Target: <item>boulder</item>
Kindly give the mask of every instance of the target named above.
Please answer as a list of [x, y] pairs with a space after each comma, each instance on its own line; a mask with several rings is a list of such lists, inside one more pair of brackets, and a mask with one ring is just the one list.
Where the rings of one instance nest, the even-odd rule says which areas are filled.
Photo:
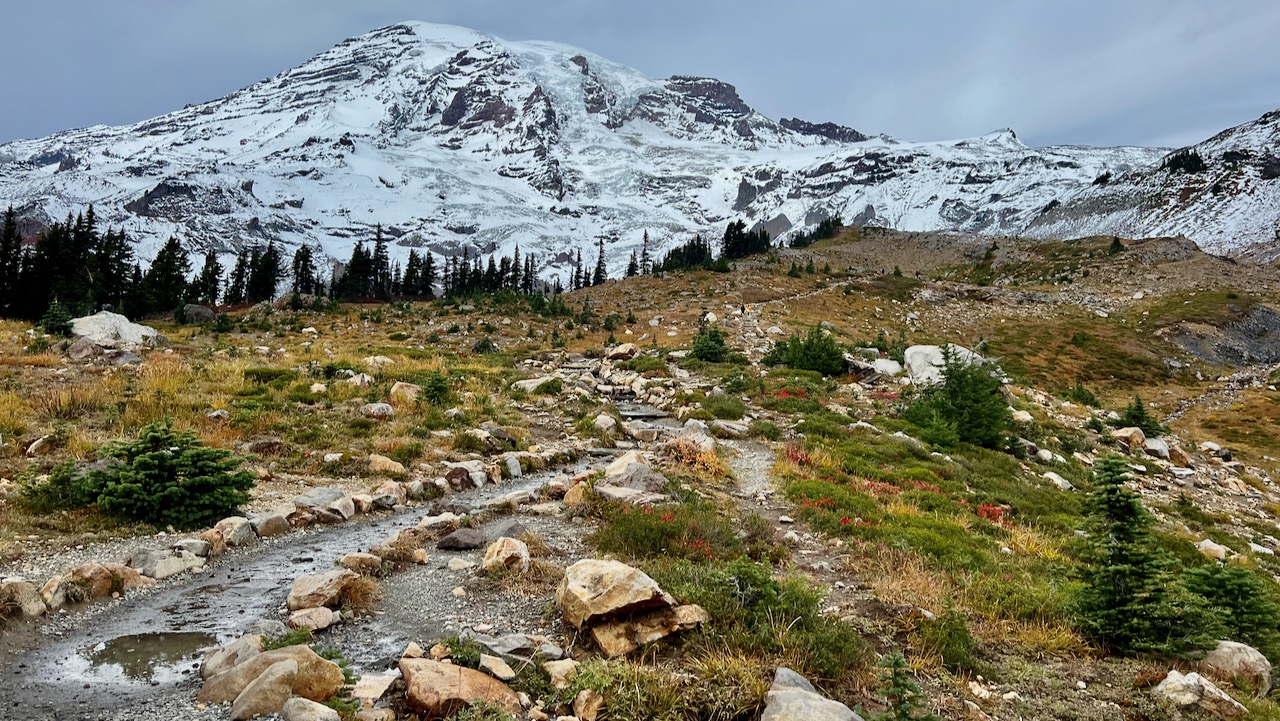
[[361, 407], [360, 412], [364, 417], [379, 420], [388, 420], [394, 417], [395, 413], [394, 407], [387, 403], [367, 403]]
[[1074, 486], [1065, 478], [1055, 472], [1050, 471], [1044, 473], [1043, 477], [1051, 482], [1064, 491], [1070, 491], [1074, 490]]
[[1209, 680], [1194, 672], [1185, 675], [1176, 670], [1171, 670], [1163, 681], [1152, 690], [1153, 695], [1180, 709], [1195, 707], [1223, 719], [1236, 718], [1247, 714], [1247, 709], [1224, 692]]
[[511, 388], [526, 393], [532, 393], [538, 390], [544, 384], [554, 379], [551, 376], [520, 380], [512, 383]]
[[[360, 677], [352, 691], [352, 698], [360, 702], [366, 708], [373, 706], [386, 695], [390, 688], [398, 679], [398, 675], [382, 674], [373, 675], [365, 674]], [[407, 650], [404, 657], [411, 657]], [[422, 656], [419, 648], [418, 658]]]
[[1169, 448], [1169, 460], [1176, 466], [1183, 468], [1190, 468], [1192, 464], [1190, 456], [1180, 447], [1172, 444]]
[[244, 721], [279, 711], [292, 696], [292, 690], [298, 671], [298, 665], [295, 660], [287, 659], [274, 664], [265, 670], [240, 692], [232, 704], [231, 717], [233, 721]]
[[641, 452], [631, 449], [614, 460], [606, 467], [604, 472], [605, 478], [610, 478], [623, 474], [631, 465], [638, 464], [649, 466], [649, 461]]
[[291, 659], [296, 662], [297, 670], [292, 689], [293, 694], [315, 701], [328, 700], [344, 686], [344, 676], [337, 663], [322, 658], [306, 645], [296, 645], [260, 653], [220, 673], [208, 677], [197, 695], [197, 700], [204, 703], [232, 703], [245, 688], [269, 668], [279, 662]]
[[230, 547], [244, 547], [258, 539], [250, 521], [246, 517], [234, 516], [221, 520], [214, 526], [214, 530], [220, 531], [226, 544]]
[[[593, 490], [596, 496], [607, 501], [624, 504], [629, 504], [639, 506], [660, 504], [670, 501], [669, 497], [663, 494], [616, 486], [609, 484], [597, 484]], [[565, 505], [573, 505], [570, 500], [571, 491], [565, 495]]]
[[675, 632], [692, 629], [711, 620], [706, 611], [696, 604], [658, 610], [632, 618], [605, 622], [591, 628], [592, 638], [608, 658], [616, 658], [643, 646], [661, 639]]
[[717, 419], [710, 422], [710, 429], [715, 436], [731, 438], [737, 439], [746, 437], [748, 435], [750, 428], [748, 424], [741, 421], [721, 420]]
[[40, 590], [30, 583], [22, 580], [7, 580], [0, 584], [0, 598], [5, 598], [16, 605], [24, 617], [31, 618], [42, 616], [49, 610]]
[[325, 509], [333, 512], [339, 515], [342, 520], [348, 520], [354, 516], [356, 512], [355, 503], [351, 497], [345, 496], [324, 507]]
[[337, 711], [325, 705], [304, 698], [294, 697], [285, 702], [280, 711], [282, 721], [341, 721], [341, 717]]
[[1034, 418], [1030, 412], [1023, 410], [1017, 410], [1012, 413], [1011, 418], [1015, 423], [1024, 424], [1033, 423]]
[[402, 476], [406, 474], [406, 470], [403, 464], [385, 456], [377, 454], [370, 454], [368, 461], [368, 467], [370, 472], [384, 475], [398, 476]]
[[639, 347], [632, 343], [623, 343], [607, 351], [606, 356], [607, 359], [616, 361], [621, 360], [629, 360], [633, 358], [641, 352]]
[[257, 634], [246, 634], [238, 639], [218, 648], [206, 657], [200, 666], [200, 675], [204, 680], [238, 665], [261, 653], [262, 645], [262, 637]]
[[288, 620], [288, 625], [292, 628], [306, 628], [316, 631], [328, 628], [336, 623], [339, 617], [334, 611], [324, 606], [307, 608], [292, 612]]
[[1112, 430], [1111, 434], [1113, 439], [1123, 443], [1131, 450], [1135, 450], [1143, 448], [1147, 440], [1145, 434], [1140, 428], [1134, 427], [1128, 427]]
[[349, 378], [343, 380], [342, 382], [362, 389], [370, 387], [375, 381], [373, 377], [365, 373], [360, 373], [354, 375]]
[[1206, 538], [1197, 544], [1196, 547], [1201, 553], [1210, 558], [1218, 560], [1225, 560], [1231, 553], [1231, 549]]
[[209, 529], [199, 534], [199, 540], [203, 541], [209, 545], [209, 552], [207, 557], [214, 558], [218, 557], [227, 552], [228, 548], [224, 534], [220, 531], [216, 529]]
[[1242, 643], [1223, 640], [1218, 642], [1217, 647], [1203, 659], [1201, 665], [1206, 674], [1223, 683], [1232, 683], [1239, 679], [1252, 686], [1255, 696], [1261, 697], [1266, 696], [1271, 687], [1272, 667], [1268, 659], [1257, 649]]
[[195, 304], [185, 304], [182, 310], [183, 317], [188, 324], [201, 325], [214, 322], [216, 318], [216, 312], [207, 306]]
[[347, 584], [358, 577], [358, 574], [343, 568], [319, 574], [304, 575], [296, 578], [287, 597], [286, 603], [290, 611], [323, 606], [336, 606]]
[[[920, 345], [908, 347], [904, 353], [904, 365], [908, 376], [915, 386], [933, 386], [942, 382], [946, 354], [943, 347], [934, 345]], [[981, 356], [961, 346], [951, 344], [946, 347], [952, 354], [956, 361], [967, 365], [984, 362]]]
[[664, 592], [653, 579], [640, 570], [617, 561], [586, 559], [570, 565], [555, 595], [556, 602], [570, 625], [579, 630], [599, 621], [675, 606], [674, 599]]
[[294, 498], [294, 505], [298, 508], [308, 509], [325, 507], [343, 497], [344, 493], [341, 489], [330, 487], [318, 487], [310, 490], [304, 494]]
[[891, 377], [895, 377], [899, 375], [903, 372], [903, 368], [902, 364], [894, 360], [885, 358], [878, 358], [872, 362], [873, 368], [877, 374]]
[[1147, 438], [1143, 445], [1143, 450], [1147, 455], [1165, 460], [1170, 460], [1171, 452], [1169, 444], [1162, 438]]
[[517, 539], [503, 536], [499, 538], [488, 547], [481, 563], [481, 568], [484, 572], [489, 573], [501, 570], [522, 573], [526, 573], [530, 570], [531, 560], [530, 551], [526, 543]]
[[603, 708], [605, 700], [603, 695], [598, 691], [589, 688], [581, 690], [572, 703], [572, 707], [575, 717], [582, 721], [596, 721]]
[[391, 398], [404, 403], [412, 403], [416, 401], [422, 390], [421, 386], [405, 382], [396, 382], [389, 391], [389, 395]]
[[427, 659], [401, 659], [399, 666], [406, 688], [406, 703], [413, 711], [427, 718], [446, 718], [478, 702], [486, 702], [509, 714], [520, 714], [522, 710], [519, 698], [508, 686], [484, 673], [455, 664], [447, 664]]
[[152, 572], [147, 575], [158, 580], [203, 568], [206, 562], [205, 558], [183, 551], [179, 551], [159, 559], [151, 569]]
[[86, 338], [99, 345], [112, 345], [118, 343], [140, 346], [163, 347], [168, 345], [168, 341], [153, 328], [131, 322], [125, 316], [107, 311], [102, 311], [94, 315], [73, 319], [71, 325], [72, 335]]
[[610, 434], [617, 432], [619, 425], [617, 421], [614, 417], [607, 414], [599, 414], [593, 421], [593, 427], [601, 433]]
[[549, 661], [543, 663], [543, 669], [549, 675], [552, 687], [561, 690], [567, 689], [572, 683], [577, 674], [579, 662], [572, 659], [563, 659], [565, 660]]
[[283, 514], [276, 512], [270, 512], [257, 515], [250, 519], [251, 526], [256, 534], [261, 538], [275, 537], [289, 532], [291, 527], [287, 519]]
[[774, 680], [766, 696], [766, 705], [761, 717], [761, 721], [863, 721], [862, 717], [843, 704], [822, 696], [808, 680], [788, 668], [780, 667], [775, 673]]
[[[628, 488], [640, 491], [655, 492], [661, 491], [668, 483], [668, 479], [645, 463], [634, 462], [611, 474], [607, 473], [602, 483], [606, 485], [623, 488]], [[610, 466], [611, 471], [614, 466]]]
[[441, 550], [461, 551], [466, 550], [474, 550], [484, 547], [488, 540], [485, 532], [472, 528], [460, 528], [443, 537], [437, 542], [436, 547]]
[[66, 593], [66, 588], [61, 577], [52, 577], [46, 581], [46, 583], [40, 587], [39, 591], [42, 601], [46, 604], [47, 612], [56, 612], [65, 606], [67, 602]]
[[382, 559], [374, 554], [359, 552], [352, 552], [346, 554], [339, 559], [338, 563], [341, 567], [362, 575], [376, 575], [381, 571]]

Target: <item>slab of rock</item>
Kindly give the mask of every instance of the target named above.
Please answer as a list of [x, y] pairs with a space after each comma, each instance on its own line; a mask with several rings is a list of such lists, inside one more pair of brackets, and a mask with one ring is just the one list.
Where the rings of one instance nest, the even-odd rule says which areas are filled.
[[[945, 363], [945, 355], [943, 347], [932, 345], [920, 345], [907, 348], [904, 353], [904, 364], [906, 372], [915, 386], [933, 386], [942, 382]], [[952, 353], [955, 361], [967, 365], [984, 362], [981, 356], [961, 346], [952, 344], [947, 346]]]
[[1201, 553], [1210, 558], [1218, 560], [1225, 560], [1231, 553], [1231, 549], [1223, 545], [1206, 538], [1197, 544], [1196, 547]]
[[502, 659], [496, 656], [481, 653], [479, 665], [480, 670], [483, 670], [501, 681], [508, 682], [516, 677], [516, 672]]
[[205, 658], [200, 667], [200, 677], [206, 679], [236, 666], [261, 653], [262, 645], [262, 637], [257, 634], [247, 634], [227, 644], [220, 647]]
[[1201, 665], [1206, 674], [1223, 683], [1231, 683], [1238, 679], [1242, 679], [1253, 687], [1255, 696], [1264, 697], [1270, 691], [1272, 680], [1272, 665], [1266, 657], [1256, 649], [1243, 643], [1222, 640], [1202, 661]]
[[714, 435], [731, 438], [742, 438], [748, 435], [750, 428], [748, 424], [740, 421], [720, 420], [713, 420], [709, 426]]
[[1171, 454], [1171, 450], [1169, 444], [1162, 438], [1147, 438], [1143, 445], [1143, 450], [1147, 455], [1165, 460], [1170, 460]]
[[519, 390], [528, 393], [532, 393], [538, 390], [544, 384], [554, 379], [548, 376], [518, 381], [511, 384], [512, 389]]
[[497, 571], [509, 571], [523, 574], [529, 571], [531, 563], [530, 551], [526, 543], [518, 539], [504, 536], [499, 538], [488, 547], [481, 563], [481, 569], [488, 574]]
[[71, 323], [72, 335], [87, 338], [98, 345], [121, 343], [140, 346], [163, 347], [168, 345], [168, 341], [153, 328], [132, 322], [125, 316], [107, 311], [102, 311], [94, 315], [73, 319]]
[[362, 575], [377, 575], [382, 569], [382, 559], [374, 554], [359, 552], [351, 552], [341, 557], [338, 562], [339, 566]]
[[246, 518], [238, 516], [233, 516], [218, 522], [213, 528], [221, 533], [227, 545], [234, 548], [247, 546], [257, 540], [257, 536], [253, 529], [251, 522]]
[[632, 450], [623, 454], [611, 462], [605, 469], [605, 478], [611, 478], [622, 474], [634, 464], [649, 466], [649, 461], [640, 451]]
[[1209, 680], [1194, 672], [1185, 675], [1176, 670], [1171, 670], [1163, 681], [1152, 690], [1153, 695], [1179, 708], [1197, 707], [1220, 718], [1227, 719], [1241, 717], [1247, 713], [1247, 709], [1224, 692]]
[[761, 717], [761, 721], [864, 721], [861, 717], [843, 704], [821, 696], [808, 680], [788, 668], [781, 667], [776, 670], [774, 680], [766, 696], [766, 706]]
[[1146, 435], [1140, 428], [1134, 427], [1119, 428], [1111, 431], [1112, 439], [1122, 442], [1131, 450], [1135, 450], [1143, 448], [1146, 442]]
[[606, 358], [610, 360], [629, 360], [633, 358], [641, 352], [640, 348], [636, 344], [630, 343], [623, 343], [607, 351]]
[[544, 663], [543, 668], [549, 676], [553, 687], [560, 690], [567, 689], [576, 677], [579, 665], [578, 661], [571, 659], [563, 659], [565, 660], [549, 661]]
[[233, 721], [245, 721], [279, 711], [292, 695], [292, 690], [298, 671], [298, 665], [295, 660], [287, 659], [274, 664], [265, 670], [240, 692], [232, 704], [231, 715]]
[[40, 590], [30, 583], [22, 580], [8, 580], [0, 584], [0, 598], [7, 598], [17, 605], [22, 615], [28, 618], [43, 616], [48, 609]]
[[285, 702], [280, 711], [281, 718], [285, 721], [341, 721], [341, 717], [337, 711], [325, 705], [304, 698], [294, 697]]
[[1043, 477], [1051, 482], [1064, 491], [1070, 491], [1074, 490], [1074, 486], [1066, 479], [1055, 472], [1050, 471], [1044, 473]]
[[342, 568], [319, 574], [304, 575], [296, 578], [286, 599], [287, 606], [290, 611], [325, 606], [336, 606], [339, 602], [343, 591], [348, 583], [359, 577], [355, 572]]
[[360, 412], [364, 417], [379, 420], [388, 420], [394, 417], [395, 413], [394, 407], [386, 403], [367, 403], [361, 407]]
[[592, 637], [607, 657], [616, 658], [679, 631], [689, 630], [709, 621], [710, 617], [704, 609], [696, 605], [686, 605], [658, 610], [632, 618], [605, 622], [591, 628]]
[[340, 516], [344, 520], [348, 520], [354, 516], [356, 512], [355, 504], [352, 498], [344, 495], [343, 497], [326, 506], [325, 510], [331, 511]]
[[555, 595], [556, 602], [570, 625], [579, 630], [597, 622], [622, 616], [675, 606], [674, 599], [663, 591], [653, 579], [640, 570], [617, 561], [585, 559], [570, 565]]
[[644, 463], [633, 462], [611, 475], [606, 474], [603, 483], [611, 486], [649, 492], [660, 492], [668, 483], [668, 479], [663, 475]]
[[[594, 492], [598, 497], [608, 501], [639, 506], [660, 504], [671, 500], [666, 495], [606, 484], [599, 484], [594, 487]], [[568, 492], [565, 497], [565, 505], [571, 505]]]
[[253, 530], [261, 538], [275, 537], [289, 532], [291, 527], [285, 515], [277, 512], [269, 512], [256, 515], [250, 519]]
[[[360, 702], [364, 707], [372, 707], [383, 698], [394, 682], [398, 680], [399, 676], [382, 674], [378, 675], [366, 674], [360, 677], [352, 691], [352, 697]], [[420, 649], [417, 657], [421, 657]], [[407, 652], [404, 657], [410, 657]]]
[[427, 659], [401, 659], [399, 667], [406, 686], [406, 702], [412, 710], [428, 718], [446, 718], [478, 702], [487, 702], [510, 714], [521, 714], [522, 708], [518, 697], [508, 686], [484, 673], [455, 664], [447, 664]]
[[197, 700], [204, 703], [232, 703], [246, 687], [265, 671], [278, 662], [291, 659], [297, 663], [297, 671], [292, 690], [293, 694], [315, 701], [327, 700], [339, 691], [344, 683], [343, 673], [337, 663], [322, 658], [306, 645], [297, 645], [260, 653], [220, 673], [208, 677], [197, 695]]
[[390, 397], [399, 401], [409, 403], [415, 402], [422, 390], [421, 386], [405, 382], [396, 382], [388, 393]]
[[67, 348], [66, 353], [69, 359], [73, 361], [85, 361], [102, 354], [104, 350], [88, 338], [82, 337], [79, 338]]
[[321, 606], [319, 607], [302, 609], [291, 613], [287, 624], [292, 628], [307, 628], [313, 631], [324, 630], [334, 625], [339, 620], [339, 615], [329, 608]]
[[612, 434], [617, 432], [619, 426], [617, 420], [613, 417], [607, 414], [600, 414], [593, 420], [592, 424], [595, 429], [601, 433]]
[[406, 474], [405, 466], [397, 461], [379, 454], [370, 454], [368, 461], [369, 472], [387, 475], [401, 476]]
[[437, 542], [436, 547], [442, 550], [474, 550], [484, 547], [488, 540], [485, 532], [471, 528], [461, 528], [443, 537]]
[[158, 580], [203, 568], [206, 562], [205, 558], [183, 551], [179, 551], [160, 559], [156, 562], [149, 576]]

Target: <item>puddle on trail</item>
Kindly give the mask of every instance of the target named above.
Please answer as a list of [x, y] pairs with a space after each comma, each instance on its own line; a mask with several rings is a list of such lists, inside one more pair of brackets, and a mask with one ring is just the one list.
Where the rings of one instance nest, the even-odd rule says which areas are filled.
[[85, 650], [84, 656], [88, 664], [87, 674], [112, 676], [143, 684], [174, 682], [192, 671], [198, 651], [202, 648], [216, 644], [216, 638], [210, 634], [176, 632], [143, 634], [123, 636], [101, 643]]

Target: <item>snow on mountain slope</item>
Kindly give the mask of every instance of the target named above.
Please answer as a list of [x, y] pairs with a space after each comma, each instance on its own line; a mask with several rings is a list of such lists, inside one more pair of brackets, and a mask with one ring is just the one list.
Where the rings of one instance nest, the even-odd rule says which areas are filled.
[[1190, 148], [1204, 161], [1203, 169], [1187, 172], [1158, 163], [1086, 188], [1029, 224], [1028, 233], [1039, 238], [1107, 233], [1130, 236], [1187, 235], [1208, 250], [1274, 260], [1280, 253], [1280, 110], [1267, 113], [1257, 120], [1234, 127]]
[[310, 243], [339, 260], [381, 223], [401, 258], [414, 246], [449, 257], [463, 251], [537, 253], [545, 276], [565, 275], [577, 249], [594, 261], [594, 244], [603, 237], [615, 275], [646, 231], [661, 245], [682, 242], [693, 231], [718, 235], [729, 220], [742, 216], [784, 236], [838, 213], [849, 223], [886, 225], [911, 230], [956, 230], [1000, 234], [1045, 227], [1046, 207], [1088, 194], [1097, 176], [1138, 177], [1168, 151], [1137, 148], [1027, 148], [1009, 131], [954, 142], [906, 143], [884, 136], [869, 138], [848, 127], [791, 120], [776, 122], [749, 108], [732, 86], [714, 79], [679, 76], [657, 81], [583, 50], [548, 42], [509, 42], [465, 28], [406, 22], [351, 38], [296, 68], [217, 100], [125, 127], [98, 126], [0, 145], [0, 204], [11, 202], [29, 218], [47, 222], [94, 203], [102, 221], [125, 229], [147, 259], [170, 234], [185, 239], [192, 249], [231, 250], [271, 239], [290, 245]]

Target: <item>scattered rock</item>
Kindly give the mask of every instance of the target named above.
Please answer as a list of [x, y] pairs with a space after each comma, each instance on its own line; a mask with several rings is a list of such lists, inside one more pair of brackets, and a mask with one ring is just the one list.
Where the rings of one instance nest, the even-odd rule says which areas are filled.
[[630, 360], [640, 353], [640, 348], [636, 345], [632, 343], [623, 343], [609, 350], [606, 354], [606, 358], [610, 360]]
[[121, 343], [137, 346], [164, 347], [168, 345], [168, 341], [153, 328], [131, 322], [125, 316], [107, 311], [102, 311], [94, 315], [73, 319], [71, 325], [72, 335], [86, 338], [99, 345]]
[[406, 470], [404, 465], [394, 460], [382, 455], [376, 454], [370, 454], [368, 461], [368, 467], [371, 472], [385, 475], [398, 476], [402, 476], [406, 474]]
[[641, 612], [675, 606], [674, 600], [660, 588], [654, 580], [640, 570], [617, 561], [585, 559], [571, 565], [555, 595], [556, 602], [570, 626], [580, 630], [595, 622]]
[[618, 429], [618, 423], [615, 418], [607, 414], [599, 414], [593, 421], [593, 427], [599, 432], [607, 434], [614, 434]]
[[1230, 549], [1209, 539], [1205, 539], [1195, 545], [1197, 549], [1206, 556], [1218, 560], [1225, 560], [1231, 553]]
[[216, 312], [207, 306], [195, 304], [185, 304], [182, 310], [182, 314], [187, 324], [200, 325], [214, 322], [216, 318]]
[[522, 711], [519, 699], [509, 687], [484, 673], [458, 665], [423, 659], [401, 659], [399, 666], [406, 688], [406, 702], [412, 710], [428, 718], [446, 718], [480, 701], [489, 702], [508, 714], [518, 714]]
[[207, 679], [242, 663], [259, 654], [262, 647], [262, 637], [257, 634], [246, 634], [224, 646], [220, 647], [205, 658], [200, 668], [201, 678]]
[[280, 711], [282, 721], [341, 721], [341, 717], [337, 711], [325, 705], [304, 698], [294, 697], [285, 702]]
[[261, 538], [275, 537], [289, 532], [291, 527], [287, 519], [283, 514], [276, 512], [270, 512], [257, 515], [250, 519], [251, 526], [256, 534]]
[[395, 413], [394, 407], [387, 403], [367, 403], [361, 407], [360, 411], [363, 416], [379, 420], [388, 420], [394, 417]]
[[8, 600], [17, 606], [23, 616], [29, 618], [39, 617], [44, 615], [48, 609], [40, 590], [30, 583], [22, 580], [7, 580], [0, 584], [0, 597]]
[[338, 618], [334, 611], [324, 606], [307, 608], [293, 612], [288, 619], [288, 625], [293, 628], [308, 628], [314, 631], [318, 631], [328, 628], [336, 623]]
[[292, 690], [298, 671], [298, 665], [295, 660], [285, 659], [269, 667], [243, 689], [233, 702], [231, 716], [233, 721], [243, 721], [279, 711], [292, 695]]
[[250, 521], [246, 517], [234, 516], [222, 520], [214, 526], [214, 530], [220, 532], [226, 544], [231, 547], [243, 547], [249, 545], [258, 539]]
[[607, 657], [615, 659], [647, 644], [655, 642], [675, 632], [692, 629], [710, 620], [706, 611], [696, 604], [658, 610], [629, 619], [606, 622], [591, 628], [592, 637]]
[[500, 680], [506, 682], [510, 681], [516, 677], [515, 671], [501, 658], [487, 654], [481, 654], [479, 663], [480, 669]]
[[484, 572], [489, 573], [500, 570], [524, 573], [529, 571], [531, 563], [530, 551], [526, 543], [517, 539], [508, 537], [500, 537], [487, 549], [482, 561], [481, 568]]
[[342, 568], [319, 574], [304, 575], [296, 578], [286, 599], [287, 608], [292, 611], [323, 606], [336, 606], [347, 584], [359, 577], [355, 572]]
[[381, 571], [382, 559], [374, 554], [360, 552], [350, 552], [339, 558], [338, 565], [349, 570], [362, 575], [375, 575]]
[[1256, 649], [1243, 643], [1222, 640], [1218, 642], [1217, 647], [1204, 658], [1201, 664], [1206, 673], [1223, 683], [1233, 683], [1240, 679], [1253, 687], [1255, 697], [1265, 697], [1271, 688], [1272, 666], [1266, 657]]
[[761, 721], [864, 721], [861, 717], [845, 705], [822, 696], [808, 680], [788, 668], [780, 667], [775, 673], [774, 680], [766, 696], [766, 705], [761, 717]]
[[398, 381], [394, 384], [389, 392], [389, 396], [394, 399], [407, 403], [412, 403], [416, 401], [422, 390], [421, 386], [405, 382]]
[[1146, 436], [1140, 428], [1134, 427], [1123, 428], [1112, 430], [1112, 438], [1125, 444], [1131, 450], [1135, 450], [1143, 448], [1146, 442]]
[[1055, 472], [1050, 471], [1044, 473], [1043, 477], [1053, 483], [1063, 491], [1070, 491], [1074, 490], [1074, 486], [1067, 480]]
[[543, 669], [548, 673], [553, 687], [560, 690], [566, 689], [571, 685], [577, 674], [579, 662], [571, 659], [543, 662]]
[[441, 538], [435, 546], [441, 550], [461, 551], [466, 550], [474, 550], [484, 547], [488, 540], [484, 532], [474, 528], [461, 528]]
[[204, 703], [232, 703], [244, 689], [267, 669], [281, 661], [292, 659], [297, 663], [297, 673], [293, 686], [293, 694], [315, 701], [324, 701], [335, 695], [344, 683], [344, 677], [338, 664], [322, 658], [306, 645], [296, 645], [257, 654], [223, 672], [208, 677], [197, 695], [197, 700]]
[[1147, 438], [1142, 446], [1144, 451], [1147, 455], [1165, 460], [1170, 460], [1171, 452], [1169, 444], [1162, 438]]
[[605, 699], [600, 692], [593, 689], [583, 689], [575, 698], [572, 705], [574, 716], [581, 721], [596, 721], [604, 705]]
[[1247, 713], [1247, 709], [1224, 692], [1209, 680], [1194, 672], [1185, 675], [1176, 670], [1171, 670], [1166, 677], [1152, 692], [1155, 696], [1181, 708], [1185, 708], [1194, 706], [1223, 719], [1240, 717]]
[[1024, 424], [1033, 422], [1034, 418], [1031, 413], [1021, 410], [1012, 412], [1012, 420], [1017, 423]]

